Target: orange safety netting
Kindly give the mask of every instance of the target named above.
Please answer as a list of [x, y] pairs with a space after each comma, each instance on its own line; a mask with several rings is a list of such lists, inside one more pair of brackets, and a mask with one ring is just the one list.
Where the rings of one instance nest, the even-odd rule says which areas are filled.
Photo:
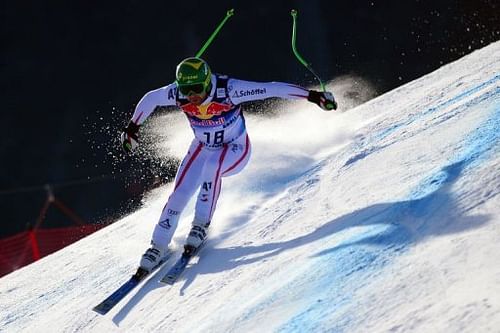
[[100, 229], [106, 225], [104, 224], [95, 225], [87, 224], [82, 225], [62, 228], [44, 229], [39, 229], [27, 231], [18, 234], [4, 239], [0, 239], [0, 277], [29, 264], [41, 258], [59, 250]]

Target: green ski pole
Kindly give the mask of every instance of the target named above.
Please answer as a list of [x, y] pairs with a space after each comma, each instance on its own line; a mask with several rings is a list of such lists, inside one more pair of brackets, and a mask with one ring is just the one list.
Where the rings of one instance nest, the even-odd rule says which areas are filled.
[[293, 19], [292, 40], [292, 49], [296, 57], [299, 61], [301, 63], [314, 75], [319, 82], [322, 90], [324, 92], [326, 92], [325, 86], [321, 79], [320, 78], [315, 72], [312, 68], [310, 64], [302, 58], [302, 57], [298, 52], [296, 46], [296, 24], [297, 14], [298, 16], [297, 10], [293, 9], [292, 11], [291, 9], [291, 15]]
[[225, 17], [202, 47], [198, 52], [195, 57], [201, 57], [201, 56], [212, 42], [215, 37], [229, 18], [234, 15], [234, 9], [229, 9], [231, 10], [228, 10]]

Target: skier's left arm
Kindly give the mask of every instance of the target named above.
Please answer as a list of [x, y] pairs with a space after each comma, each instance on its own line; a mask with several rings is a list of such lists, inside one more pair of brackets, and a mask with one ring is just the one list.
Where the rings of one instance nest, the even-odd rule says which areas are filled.
[[275, 97], [287, 99], [305, 99], [318, 105], [324, 110], [330, 110], [338, 108], [332, 93], [328, 92], [323, 92], [312, 90], [308, 90], [297, 85], [280, 82], [257, 82], [234, 79], [230, 79], [228, 82], [228, 90], [231, 101], [235, 104], [240, 104], [246, 102], [266, 99], [267, 98]]

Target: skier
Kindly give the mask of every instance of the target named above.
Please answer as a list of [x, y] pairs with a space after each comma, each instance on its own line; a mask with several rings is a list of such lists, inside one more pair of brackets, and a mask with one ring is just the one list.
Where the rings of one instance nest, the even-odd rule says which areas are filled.
[[293, 84], [274, 82], [263, 83], [240, 80], [217, 74], [213, 74], [205, 61], [196, 57], [191, 57], [180, 62], [176, 69], [176, 82], [149, 92], [140, 100], [129, 123], [121, 135], [121, 143], [126, 152], [132, 151], [138, 144], [138, 134], [140, 126], [150, 116], [157, 106], [169, 106], [178, 105], [186, 115], [194, 133], [194, 138], [177, 172], [174, 188], [153, 231], [151, 245], [142, 256], [139, 266], [149, 272], [164, 257], [177, 226], [181, 213], [194, 193], [198, 190], [194, 219], [185, 246], [185, 253], [191, 253], [204, 242], [221, 190], [221, 178], [237, 174], [246, 166], [251, 154], [251, 144], [247, 132], [241, 107], [241, 103], [275, 97], [290, 99], [305, 99], [318, 105], [325, 110], [337, 109], [337, 105], [331, 93], [308, 90]]

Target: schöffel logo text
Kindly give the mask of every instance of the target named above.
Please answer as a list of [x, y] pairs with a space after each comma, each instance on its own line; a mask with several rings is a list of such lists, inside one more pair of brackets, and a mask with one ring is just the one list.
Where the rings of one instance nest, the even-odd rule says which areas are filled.
[[243, 97], [256, 95], [265, 94], [266, 92], [266, 88], [261, 88], [263, 89], [258, 88], [257, 89], [247, 90], [243, 90], [235, 91], [232, 97]]

